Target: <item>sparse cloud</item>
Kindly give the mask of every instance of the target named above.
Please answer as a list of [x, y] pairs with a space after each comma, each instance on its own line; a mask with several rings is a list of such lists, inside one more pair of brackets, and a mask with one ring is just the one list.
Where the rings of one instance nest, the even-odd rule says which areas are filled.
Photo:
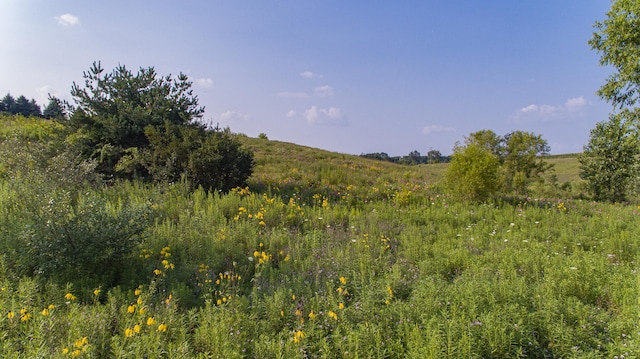
[[290, 92], [286, 91], [284, 92], [280, 92], [276, 95], [279, 97], [290, 98], [308, 98], [309, 96], [310, 95], [304, 92]]
[[213, 116], [213, 120], [216, 122], [229, 123], [245, 122], [249, 120], [250, 116], [248, 115], [233, 111], [229, 110], [218, 114], [217, 114]]
[[48, 103], [48, 98], [49, 94], [60, 99], [64, 99], [64, 94], [59, 90], [49, 85], [44, 85], [36, 88], [37, 98], [37, 102], [42, 106], [46, 106]]
[[583, 96], [567, 99], [563, 105], [552, 105], [544, 104], [540, 105], [536, 104], [531, 104], [520, 109], [511, 116], [515, 123], [540, 122], [545, 122], [553, 120], [566, 120], [584, 116], [585, 108], [589, 103]]
[[211, 78], [198, 78], [194, 80], [194, 84], [199, 87], [208, 88], [214, 87], [213, 86], [214, 82], [213, 81]]
[[68, 13], [55, 17], [59, 25], [66, 26], [74, 26], [79, 24], [80, 22], [78, 17]]
[[320, 86], [315, 88], [314, 90], [314, 94], [315, 96], [324, 97], [328, 97], [333, 95], [334, 91], [332, 87], [328, 85], [323, 85], [325, 86]]
[[302, 118], [310, 125], [320, 125], [333, 126], [346, 125], [346, 122], [343, 117], [341, 109], [335, 107], [321, 108], [314, 105], [302, 112], [298, 112], [294, 110], [287, 111], [286, 118]]
[[422, 132], [426, 135], [443, 132], [455, 132], [456, 130], [455, 128], [442, 126], [440, 125], [427, 125], [429, 126], [424, 126]]
[[323, 76], [323, 75], [309, 71], [305, 71], [301, 73], [300, 72], [300, 76], [306, 78], [322, 78]]

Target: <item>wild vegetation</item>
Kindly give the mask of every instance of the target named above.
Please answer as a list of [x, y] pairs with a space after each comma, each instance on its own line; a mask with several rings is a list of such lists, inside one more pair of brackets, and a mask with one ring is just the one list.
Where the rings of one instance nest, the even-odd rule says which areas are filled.
[[[623, 154], [635, 157], [637, 142], [631, 109], [624, 109], [594, 130], [584, 155], [547, 156], [548, 145], [538, 134], [516, 131], [501, 137], [488, 130], [472, 133], [455, 149], [450, 163], [402, 164], [330, 152], [269, 140], [264, 133], [255, 139], [198, 123], [202, 111], [185, 75], [158, 77], [152, 67], [133, 73], [121, 65], [107, 75], [97, 62], [85, 75], [85, 86], [73, 85], [74, 106], [51, 100], [59, 111], [47, 121], [35, 113], [8, 112], [4, 99], [0, 121], [0, 356], [10, 358], [564, 358], [632, 358], [640, 356], [638, 242], [640, 206], [592, 200], [628, 200], [634, 188], [636, 162], [607, 161]], [[609, 17], [618, 19], [598, 26], [591, 46], [608, 54], [609, 41], [628, 13], [639, 13], [634, 2], [614, 1]], [[619, 86], [616, 76], [601, 92], [624, 106], [634, 105], [635, 87]]]
[[191, 188], [186, 180], [153, 184], [142, 180], [116, 180], [105, 186], [89, 160], [78, 162], [50, 151], [62, 124], [34, 118], [2, 117], [1, 253], [0, 290], [0, 352], [7, 357], [158, 357], [185, 358], [282, 357], [479, 358], [532, 357], [629, 357], [638, 356], [637, 222], [638, 208], [578, 200], [576, 165], [566, 165], [567, 157], [546, 159], [558, 163], [556, 175], [573, 182], [569, 186], [547, 183], [537, 189], [563, 197], [505, 197], [475, 204], [453, 198], [440, 190], [447, 164], [407, 166], [317, 150], [276, 141], [229, 134], [255, 155], [255, 168], [247, 183], [226, 193]]

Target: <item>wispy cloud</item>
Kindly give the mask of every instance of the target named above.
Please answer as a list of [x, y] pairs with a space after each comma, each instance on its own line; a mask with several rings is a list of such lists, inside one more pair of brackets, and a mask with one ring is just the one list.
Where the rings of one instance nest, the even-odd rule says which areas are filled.
[[293, 92], [283, 91], [285, 92], [280, 92], [276, 95], [279, 97], [290, 98], [308, 98], [309, 96], [310, 95], [304, 92]]
[[320, 125], [335, 126], [346, 125], [346, 122], [343, 117], [341, 109], [335, 107], [321, 108], [314, 105], [302, 112], [298, 112], [294, 110], [291, 110], [285, 115], [289, 118], [302, 118], [310, 125]]
[[305, 71], [301, 73], [300, 72], [300, 76], [306, 78], [322, 78], [323, 76], [323, 75], [316, 73], [315, 73], [311, 71]]
[[65, 26], [74, 26], [79, 24], [80, 22], [78, 17], [71, 14], [66, 13], [59, 16], [56, 16], [56, 19], [60, 25]]
[[249, 120], [251, 116], [234, 111], [229, 110], [212, 116], [215, 122], [230, 123], [245, 122]]
[[208, 88], [214, 87], [213, 86], [214, 82], [213, 81], [211, 78], [198, 78], [194, 80], [194, 84], [199, 87]]
[[334, 91], [332, 87], [328, 85], [323, 85], [325, 86], [320, 86], [315, 88], [314, 90], [314, 94], [315, 96], [324, 97], [332, 96], [334, 92]]
[[424, 126], [422, 132], [426, 135], [443, 132], [455, 132], [456, 130], [455, 128], [442, 126], [440, 125], [427, 125], [429, 126]]
[[586, 107], [589, 103], [583, 96], [567, 99], [563, 105], [552, 105], [544, 104], [540, 105], [536, 104], [531, 104], [520, 109], [514, 113], [511, 117], [516, 123], [539, 122], [545, 122], [553, 120], [564, 120], [576, 118], [584, 116]]

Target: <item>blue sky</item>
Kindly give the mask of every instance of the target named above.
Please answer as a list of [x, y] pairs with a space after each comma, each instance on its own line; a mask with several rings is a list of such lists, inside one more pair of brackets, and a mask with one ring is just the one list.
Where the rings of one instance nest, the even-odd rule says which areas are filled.
[[450, 155], [454, 143], [475, 130], [490, 129], [501, 135], [517, 130], [536, 132], [549, 142], [552, 153], [580, 152], [595, 124], [606, 119], [611, 106], [594, 95], [612, 70], [598, 66], [599, 56], [587, 46], [596, 20], [603, 20], [611, 3], [601, 0], [555, 0], [321, 1], [237, 1], [216, 0], [198, 1], [70, 1], [0, 0], [0, 33], [4, 34], [0, 53], [0, 94], [24, 95], [46, 106], [47, 92], [68, 100], [72, 82], [82, 83], [82, 74], [98, 59], [108, 71], [121, 63], [133, 70], [153, 65], [160, 75], [186, 73], [193, 82], [193, 90], [207, 110], [203, 119], [254, 137], [265, 132], [269, 138], [349, 154], [385, 152], [391, 155], [405, 155], [414, 150], [426, 154], [431, 148]]

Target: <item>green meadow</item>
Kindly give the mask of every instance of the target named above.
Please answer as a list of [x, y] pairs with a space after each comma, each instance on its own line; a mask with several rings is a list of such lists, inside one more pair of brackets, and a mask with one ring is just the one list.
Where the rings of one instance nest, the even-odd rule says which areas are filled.
[[0, 131], [0, 356], [10, 358], [640, 358], [638, 271], [640, 206], [592, 202], [583, 192], [576, 155], [549, 157], [555, 168], [548, 181], [532, 186], [531, 193], [519, 196], [503, 196], [482, 204], [452, 199], [440, 189], [446, 163], [412, 166], [383, 162], [260, 138], [236, 137], [255, 154], [255, 169], [247, 184], [226, 193], [191, 190], [182, 182], [153, 185], [136, 181], [117, 181], [108, 185], [95, 184], [83, 169], [70, 166], [62, 158], [46, 159], [47, 145], [56, 132], [56, 122], [5, 115]]

